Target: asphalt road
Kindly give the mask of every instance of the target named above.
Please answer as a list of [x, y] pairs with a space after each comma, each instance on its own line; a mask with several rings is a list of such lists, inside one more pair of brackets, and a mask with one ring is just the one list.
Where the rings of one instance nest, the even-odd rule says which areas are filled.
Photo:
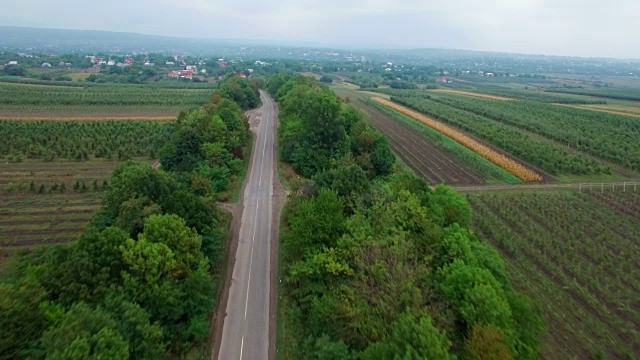
[[272, 235], [273, 205], [273, 191], [275, 168], [275, 140], [276, 126], [274, 101], [261, 91], [262, 114], [258, 124], [251, 124], [256, 134], [251, 165], [249, 171], [243, 199], [244, 205], [238, 243], [223, 328], [222, 337], [218, 359], [222, 360], [251, 359], [267, 359], [269, 346], [270, 272], [270, 244]]

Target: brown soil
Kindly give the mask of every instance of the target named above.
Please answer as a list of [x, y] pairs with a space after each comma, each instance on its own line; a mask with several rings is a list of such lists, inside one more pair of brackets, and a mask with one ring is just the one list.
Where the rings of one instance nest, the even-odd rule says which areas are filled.
[[469, 96], [486, 99], [502, 101], [512, 101], [515, 99], [500, 96], [496, 96], [487, 94], [477, 93], [464, 91], [444, 89], [439, 89], [437, 90], [432, 90], [433, 92], [437, 92], [453, 94], [460, 95]]
[[50, 224], [73, 223], [87, 223], [92, 219], [85, 217], [83, 218], [73, 218], [65, 219], [67, 218], [47, 219], [20, 220], [0, 220], [0, 227], [7, 227], [19, 225], [33, 225]]
[[1, 246], [24, 247], [38, 245], [50, 245], [68, 242], [73, 241], [78, 234], [74, 234], [68, 237], [62, 237], [52, 238], [44, 240], [25, 240], [7, 241], [3, 241], [0, 245]]
[[473, 185], [484, 184], [484, 180], [472, 170], [464, 167], [451, 159], [450, 155], [413, 130], [386, 116], [370, 106], [358, 101], [353, 103], [366, 113], [372, 124], [387, 137], [392, 148], [405, 163], [417, 174], [433, 184], [445, 183], [455, 185]]

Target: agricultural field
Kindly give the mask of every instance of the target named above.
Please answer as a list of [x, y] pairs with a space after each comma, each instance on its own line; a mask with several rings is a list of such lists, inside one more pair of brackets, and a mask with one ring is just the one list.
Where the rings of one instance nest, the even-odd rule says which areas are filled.
[[0, 232], [0, 245], [4, 256], [26, 247], [71, 241], [83, 230], [99, 206], [102, 195], [108, 187], [111, 174], [118, 165], [127, 160], [150, 163], [159, 156], [159, 151], [169, 135], [174, 123], [147, 121], [67, 121], [6, 121], [0, 121], [0, 130], [4, 140], [0, 145]]
[[67, 190], [74, 191], [101, 191], [109, 179], [112, 172], [121, 162], [113, 160], [96, 159], [82, 162], [68, 161], [44, 162], [40, 160], [29, 160], [19, 163], [12, 163], [4, 162], [0, 163], [0, 194], [25, 192], [47, 194], [54, 193], [63, 193]]
[[590, 96], [595, 97], [608, 99], [612, 99], [636, 101], [640, 101], [640, 89], [597, 89], [575, 88], [549, 88], [545, 91], [555, 93], [570, 94]]
[[479, 156], [477, 154], [436, 131], [418, 124], [412, 119], [397, 112], [371, 101], [364, 104], [356, 102], [354, 104], [364, 111], [372, 125], [385, 135], [394, 151], [409, 168], [432, 184], [467, 185], [475, 185], [491, 183], [521, 183], [519, 179]]
[[636, 118], [640, 118], [640, 102], [634, 106], [626, 103], [624, 104], [613, 104], [591, 105], [568, 105], [564, 104], [562, 105], [567, 106], [574, 107], [580, 109], [586, 109], [600, 112], [613, 114]]
[[[590, 156], [578, 152], [573, 149], [521, 128], [461, 109], [433, 99], [409, 98], [394, 98], [394, 101], [427, 115], [438, 121], [443, 122], [472, 135], [506, 152], [512, 156], [522, 160], [554, 176], [560, 175], [576, 177], [611, 173], [611, 169], [606, 165]], [[498, 105], [515, 103], [516, 102], [491, 102]], [[486, 101], [478, 99], [470, 99], [474, 101]], [[552, 107], [557, 110], [563, 107]]]
[[25, 247], [38, 246], [72, 241], [81, 233], [99, 207], [102, 192], [77, 192], [69, 189], [62, 193], [54, 193], [40, 194], [36, 193], [4, 194], [0, 197], [0, 246], [0, 256], [6, 256]]
[[78, 118], [93, 119], [142, 118], [160, 118], [175, 117], [180, 111], [206, 103], [211, 98], [214, 89], [175, 89], [158, 86], [144, 85], [109, 85], [80, 87], [76, 86], [64, 86], [15, 83], [0, 82], [0, 119]]
[[[40, 160], [28, 160], [18, 163], [0, 162], [0, 251], [6, 255], [22, 248], [71, 241], [83, 230], [99, 207], [102, 196], [108, 187], [111, 174], [116, 167], [123, 162], [113, 160], [94, 159], [81, 162], [69, 161], [44, 162]], [[151, 161], [139, 158], [138, 162], [149, 162]]]
[[514, 100], [511, 98], [500, 96], [485, 94], [474, 92], [462, 91], [458, 90], [446, 89], [438, 89], [436, 90], [432, 90], [432, 92], [439, 93], [446, 93], [451, 94], [468, 96], [486, 99], [502, 101], [509, 101]]
[[546, 320], [548, 332], [542, 340], [544, 358], [553, 360], [578, 359], [635, 359], [640, 352], [640, 302], [637, 297], [640, 290], [640, 273], [638, 267], [640, 252], [640, 188], [635, 191], [629, 186], [624, 193], [622, 187], [590, 190], [532, 190], [467, 193], [467, 198], [474, 212], [474, 228], [479, 236], [495, 247], [503, 256], [515, 287], [531, 296], [540, 306]]
[[434, 120], [416, 111], [388, 100], [378, 98], [373, 99], [379, 104], [388, 107], [405, 115], [429, 127], [474, 152], [483, 158], [493, 163], [513, 175], [526, 182], [540, 182], [543, 180], [542, 176], [534, 171], [515, 160], [466, 135], [466, 134], [442, 123]]
[[83, 161], [92, 158], [99, 158], [125, 160], [135, 157], [147, 157], [151, 159], [157, 158], [159, 150], [169, 136], [173, 123], [149, 121], [72, 121], [65, 122], [55, 121], [6, 121], [0, 120], [0, 131], [3, 135], [4, 141], [0, 142], [0, 159], [16, 163], [28, 159], [41, 159], [47, 161], [58, 159]]
[[596, 113], [589, 111], [557, 106], [536, 102], [501, 102], [457, 96], [445, 95], [431, 98], [440, 103], [503, 123], [523, 129], [550, 139], [595, 157], [607, 160], [635, 171], [640, 171], [640, 144], [637, 140], [640, 136], [640, 124], [637, 120], [622, 116]]

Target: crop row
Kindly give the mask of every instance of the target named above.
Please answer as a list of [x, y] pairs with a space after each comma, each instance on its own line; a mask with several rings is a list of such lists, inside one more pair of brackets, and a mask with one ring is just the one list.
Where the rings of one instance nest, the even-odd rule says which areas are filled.
[[553, 93], [537, 90], [533, 90], [510, 88], [503, 86], [475, 84], [477, 85], [472, 87], [456, 84], [454, 85], [447, 85], [448, 88], [459, 90], [466, 90], [475, 91], [491, 95], [507, 97], [515, 99], [526, 100], [550, 103], [573, 104], [607, 104], [605, 100], [591, 98], [583, 96], [571, 94], [563, 94]]
[[[492, 242], [505, 256], [512, 266], [520, 269], [520, 283], [537, 296], [552, 323], [560, 324], [569, 322], [568, 326], [550, 327], [551, 337], [563, 340], [557, 345], [563, 347], [559, 352], [563, 352], [579, 343], [590, 356], [598, 352], [597, 344], [607, 343], [619, 358], [640, 350], [640, 313], [636, 312], [640, 275], [636, 262], [640, 252], [640, 224], [631, 217], [620, 215], [586, 195], [575, 192], [551, 191], [534, 193], [520, 192], [486, 193], [467, 195], [476, 215], [476, 227], [484, 238]], [[564, 302], [559, 303], [548, 295], [542, 296], [548, 289], [550, 285], [554, 294], [566, 294]], [[624, 202], [625, 197], [634, 195], [618, 192], [613, 199]], [[549, 358], [563, 358], [551, 350]], [[572, 334], [563, 333], [573, 329], [578, 332]], [[574, 350], [569, 355], [581, 355]]]
[[[8, 76], [0, 76], [0, 82], [7, 83], [52, 86], [77, 87], [83, 88], [92, 87], [110, 87], [114, 86], [113, 84], [92, 82], [55, 81], [43, 80], [31, 78]], [[156, 88], [179, 89], [211, 89], [212, 85], [208, 83], [201, 83], [189, 81], [170, 80], [168, 81], [144, 84], [145, 85], [120, 83], [116, 86], [121, 87], [135, 88], [146, 87]]]
[[511, 102], [497, 102], [488, 100], [452, 95], [440, 94], [430, 98], [441, 103], [507, 124], [519, 127], [567, 145], [580, 151], [608, 160], [635, 170], [640, 170], [640, 122], [636, 119], [631, 119], [627, 117], [541, 103], [517, 101]]
[[126, 160], [132, 157], [145, 156], [155, 158], [168, 137], [174, 124], [149, 121], [135, 121], [68, 122], [40, 121], [36, 122], [6, 121], [0, 121], [0, 131], [3, 135], [3, 140], [0, 144], [0, 156], [5, 157], [10, 161], [20, 162], [25, 158], [35, 158], [50, 161], [57, 157], [79, 160], [87, 160], [91, 157], [102, 158], [116, 158], [120, 160]]
[[112, 86], [83, 88], [58, 86], [41, 86], [37, 85], [27, 86], [18, 84], [0, 83], [0, 105], [46, 105], [50, 104], [61, 105], [158, 105], [162, 106], [179, 105], [184, 107], [201, 105], [209, 100], [213, 94], [213, 90], [190, 89], [171, 89], [148, 87], [132, 87]]
[[502, 168], [526, 182], [538, 182], [542, 181], [542, 176], [511, 159], [476, 141], [463, 133], [410, 109], [387, 100], [379, 98], [375, 98], [376, 101], [401, 113], [413, 118], [434, 129], [477, 153], [481, 156]]
[[585, 95], [604, 98], [625, 100], [640, 101], [640, 90], [634, 89], [594, 89], [572, 88], [549, 88], [545, 90], [548, 92], [567, 94]]
[[[389, 138], [391, 145], [402, 155], [407, 144], [407, 139], [417, 138], [420, 145], [415, 149], [416, 157], [433, 160], [420, 170], [434, 172], [442, 171], [439, 162], [448, 162], [476, 176], [475, 182], [492, 182], [518, 184], [521, 180], [493, 163], [480, 156], [475, 152], [442, 134], [436, 130], [418, 123], [414, 119], [371, 100], [371, 105], [387, 116], [379, 118], [369, 113], [370, 121]], [[444, 183], [456, 185], [464, 182], [461, 181], [450, 181], [456, 179], [448, 178]], [[394, 126], [398, 129], [403, 129], [396, 134], [397, 141], [389, 128]], [[405, 162], [412, 163], [410, 158]], [[426, 176], [429, 181], [433, 181], [430, 177]]]
[[436, 119], [450, 124], [464, 131], [469, 132], [519, 158], [543, 169], [552, 174], [570, 174], [579, 175], [605, 173], [611, 171], [594, 160], [581, 154], [573, 154], [559, 145], [543, 139], [539, 139], [523, 132], [516, 128], [480, 115], [429, 99], [413, 98], [394, 98], [392, 100], [428, 115]]

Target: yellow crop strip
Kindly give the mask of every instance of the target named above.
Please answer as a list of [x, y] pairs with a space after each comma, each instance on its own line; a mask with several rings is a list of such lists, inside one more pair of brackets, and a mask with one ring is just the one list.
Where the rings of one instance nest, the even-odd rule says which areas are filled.
[[499, 153], [455, 129], [430, 118], [423, 114], [388, 100], [374, 96], [373, 100], [381, 104], [391, 108], [420, 122], [425, 125], [437, 131], [468, 148], [487, 160], [493, 163], [526, 182], [542, 182], [542, 178], [539, 174], [504, 155]]

